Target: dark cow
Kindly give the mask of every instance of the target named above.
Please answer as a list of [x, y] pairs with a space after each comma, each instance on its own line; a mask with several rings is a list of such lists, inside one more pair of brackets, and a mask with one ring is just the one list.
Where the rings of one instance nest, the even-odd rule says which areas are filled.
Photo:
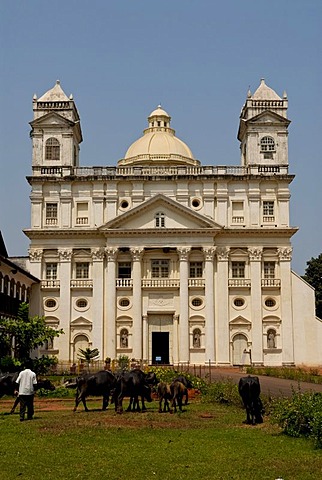
[[189, 404], [188, 403], [188, 390], [189, 388], [193, 388], [193, 385], [191, 381], [184, 376], [182, 375], [178, 375], [177, 377], [173, 379], [173, 382], [178, 381], [182, 383], [186, 388], [185, 401], [185, 405]]
[[[160, 382], [158, 385], [157, 390], [159, 402], [159, 413], [165, 412], [168, 411], [172, 413], [171, 403], [172, 397], [171, 392], [170, 385], [164, 382]], [[162, 402], [164, 402], [163, 411], [162, 408]]]
[[240, 378], [238, 386], [239, 393], [242, 399], [244, 406], [246, 410], [247, 417], [245, 423], [254, 425], [256, 424], [263, 423], [262, 413], [263, 407], [260, 397], [260, 384], [259, 380], [257, 376], [253, 377], [249, 375], [249, 376]]
[[171, 383], [170, 387], [172, 402], [172, 408], [173, 406], [175, 413], [177, 410], [177, 404], [178, 406], [180, 411], [182, 412], [182, 404], [183, 396], [187, 395], [187, 387], [181, 382], [177, 380], [176, 380]]
[[142, 405], [142, 411], [146, 411], [145, 400], [152, 402], [151, 393], [151, 388], [147, 381], [149, 379], [154, 381], [154, 376], [150, 377], [138, 368], [131, 371], [122, 373], [117, 380], [113, 398], [115, 405], [115, 411], [119, 413], [123, 413], [123, 408], [122, 404], [124, 397], [130, 397], [130, 403], [127, 411], [136, 411], [140, 412], [141, 410], [139, 403], [139, 397], [141, 397]]
[[[19, 372], [1, 374], [0, 379], [0, 399], [4, 395], [14, 396], [15, 391], [19, 388], [16, 383], [17, 377], [18, 379]], [[35, 391], [42, 389], [53, 391], [55, 387], [50, 380], [44, 379], [44, 380], [38, 378], [37, 383], [34, 387]], [[12, 414], [15, 410], [19, 402], [19, 396], [17, 396], [13, 405], [10, 412]]]
[[94, 396], [102, 396], [103, 398], [102, 410], [106, 410], [109, 402], [109, 397], [111, 390], [115, 388], [116, 383], [116, 379], [114, 375], [110, 372], [106, 370], [103, 370], [98, 372], [85, 374], [77, 378], [77, 389], [76, 394], [74, 411], [76, 411], [78, 405], [82, 401], [85, 411], [89, 411], [86, 404], [86, 398], [91, 395]]

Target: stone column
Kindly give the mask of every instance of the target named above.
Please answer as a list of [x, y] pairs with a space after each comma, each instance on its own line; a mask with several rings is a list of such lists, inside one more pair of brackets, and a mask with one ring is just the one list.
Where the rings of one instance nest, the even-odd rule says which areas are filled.
[[[174, 316], [173, 314], [173, 328], [172, 345], [172, 349], [173, 365], [178, 364], [179, 360], [179, 346], [178, 331], [179, 319], [179, 315], [175, 314]], [[171, 357], [170, 360], [171, 362]]]
[[143, 360], [145, 361], [149, 361], [149, 357], [148, 353], [149, 349], [148, 350], [149, 344], [148, 324], [148, 317], [147, 315], [143, 315], [142, 317], [143, 325], [143, 343], [142, 347], [143, 353]]
[[73, 353], [69, 347], [65, 339], [69, 339], [69, 345], [72, 344], [70, 325], [71, 319], [71, 273], [72, 249], [64, 248], [66, 249], [59, 249], [58, 253], [60, 261], [59, 269], [60, 289], [60, 300], [59, 315], [60, 321], [59, 328], [63, 328], [65, 335], [62, 336], [65, 341], [57, 341], [59, 348], [59, 355], [60, 359], [73, 360]]
[[[42, 269], [42, 260], [43, 250], [36, 248], [30, 248], [29, 251], [30, 269], [32, 274], [38, 278], [43, 279], [44, 277]], [[30, 311], [30, 315], [34, 315], [43, 314], [43, 303], [42, 305], [43, 296], [41, 293], [39, 286], [35, 291], [38, 289], [39, 295], [31, 295]], [[19, 297], [21, 300], [21, 290], [19, 293]]]
[[277, 250], [278, 252], [280, 269], [281, 289], [280, 293], [281, 311], [282, 357], [282, 361], [283, 365], [290, 365], [294, 364], [294, 348], [293, 327], [292, 306], [291, 275], [291, 269], [292, 247], [282, 247]]
[[141, 270], [141, 260], [144, 249], [143, 247], [134, 247], [129, 249], [132, 256], [133, 266], [132, 270], [133, 280], [133, 316], [132, 357], [138, 359], [142, 359], [142, 315], [142, 296], [141, 277], [142, 279]]
[[92, 310], [92, 319], [93, 323], [92, 332], [92, 345], [99, 350], [101, 359], [104, 359], [104, 338], [103, 334], [104, 328], [104, 312], [105, 308], [104, 301], [104, 261], [105, 255], [104, 248], [92, 248], [93, 270], [93, 287]]
[[217, 247], [217, 264], [216, 285], [215, 298], [216, 320], [216, 327], [215, 331], [216, 337], [216, 351], [217, 353], [216, 358], [219, 365], [230, 365], [230, 349], [229, 316], [229, 290], [228, 286], [229, 270], [229, 254], [230, 250], [229, 247]]
[[261, 278], [261, 271], [262, 247], [250, 247], [248, 249], [250, 261], [251, 287], [251, 310], [252, 332], [252, 345], [251, 349], [252, 363], [256, 365], [263, 365], [263, 344], [262, 303]]
[[180, 353], [179, 360], [181, 362], [188, 363], [190, 358], [189, 353], [189, 304], [188, 281], [188, 261], [190, 249], [189, 247], [178, 247], [177, 249], [179, 257], [180, 267], [179, 276], [180, 274], [180, 289], [179, 293], [180, 299], [179, 303], [180, 305], [179, 336]]
[[214, 258], [216, 247], [204, 247], [203, 249], [205, 260], [205, 361], [208, 365], [209, 362], [213, 364], [216, 360], [215, 345], [215, 321], [214, 298]]
[[114, 247], [107, 247], [105, 251], [107, 262], [107, 268], [104, 303], [106, 307], [105, 309], [104, 322], [104, 358], [109, 357], [112, 359], [116, 358], [116, 282], [116, 258], [118, 249]]

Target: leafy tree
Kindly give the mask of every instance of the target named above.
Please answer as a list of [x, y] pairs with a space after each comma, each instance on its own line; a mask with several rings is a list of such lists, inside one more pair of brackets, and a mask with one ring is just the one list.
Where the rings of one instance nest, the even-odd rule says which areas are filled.
[[39, 316], [29, 317], [29, 307], [27, 303], [22, 303], [19, 308], [17, 318], [0, 318], [0, 361], [7, 357], [13, 357], [17, 363], [24, 364], [30, 357], [31, 352], [41, 346], [47, 341], [59, 336], [63, 333], [63, 330], [55, 330], [47, 325], [44, 318]]
[[85, 360], [87, 364], [88, 369], [89, 369], [90, 363], [99, 356], [99, 350], [96, 348], [92, 349], [88, 347], [89, 348], [83, 349], [79, 348], [79, 352], [78, 356], [81, 360]]
[[306, 281], [315, 288], [316, 302], [316, 315], [322, 319], [322, 253], [316, 258], [311, 258], [307, 263], [307, 267], [305, 273], [303, 277], [305, 281]]

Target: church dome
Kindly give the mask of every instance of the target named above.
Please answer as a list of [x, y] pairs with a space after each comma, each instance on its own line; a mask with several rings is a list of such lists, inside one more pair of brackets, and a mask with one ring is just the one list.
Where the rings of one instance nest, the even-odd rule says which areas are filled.
[[171, 118], [167, 112], [159, 106], [148, 116], [148, 128], [144, 130], [143, 135], [130, 146], [127, 151], [124, 158], [118, 162], [118, 166], [133, 165], [187, 165], [200, 165], [199, 161], [195, 159], [189, 147], [181, 140], [175, 136], [175, 131], [170, 126], [170, 122]]

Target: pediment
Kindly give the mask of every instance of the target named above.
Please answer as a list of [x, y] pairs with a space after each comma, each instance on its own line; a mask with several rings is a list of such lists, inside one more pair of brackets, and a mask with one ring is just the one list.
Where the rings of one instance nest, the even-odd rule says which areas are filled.
[[286, 119], [286, 118], [276, 113], [269, 110], [266, 110], [246, 121], [246, 123], [259, 124], [266, 124], [275, 123], [273, 124], [279, 123], [287, 126], [288, 125], [290, 124], [290, 120]]
[[251, 321], [250, 321], [244, 317], [240, 315], [230, 321], [229, 324], [231, 326], [251, 326]]
[[75, 123], [58, 114], [57, 112], [52, 111], [33, 121], [29, 123], [32, 127], [53, 126], [62, 126], [66, 127], [66, 126], [70, 127], [75, 125]]
[[70, 325], [72, 329], [76, 329], [74, 328], [80, 329], [84, 329], [91, 330], [92, 328], [92, 322], [84, 317], [80, 316], [72, 321]]
[[155, 224], [155, 215], [158, 213], [163, 213], [165, 217], [165, 227], [161, 227], [162, 231], [173, 229], [210, 229], [221, 230], [223, 227], [210, 219], [171, 199], [162, 194], [158, 194], [139, 205], [111, 220], [99, 228], [103, 231], [112, 230], [133, 230], [156, 229]]
[[74, 251], [73, 256], [76, 259], [78, 259], [86, 257], [90, 258], [91, 257], [91, 253], [88, 251], [84, 249], [80, 249], [76, 251]]

